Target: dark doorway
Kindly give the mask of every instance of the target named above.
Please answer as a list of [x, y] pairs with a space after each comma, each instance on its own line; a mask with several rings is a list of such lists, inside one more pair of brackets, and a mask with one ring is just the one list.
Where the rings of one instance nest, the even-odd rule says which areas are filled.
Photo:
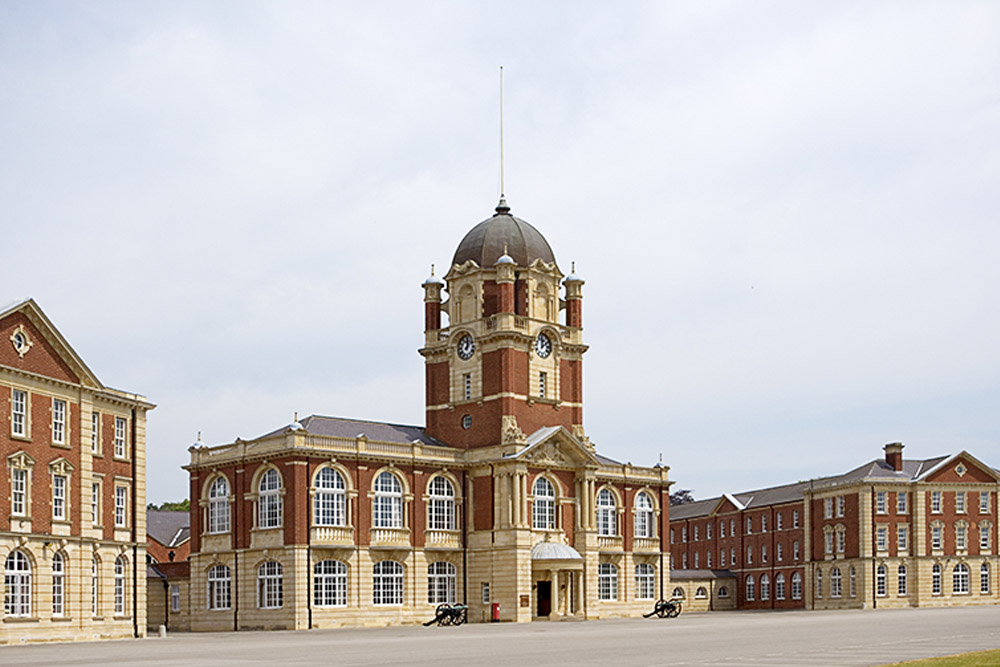
[[537, 584], [536, 596], [537, 602], [537, 616], [548, 616], [551, 612], [551, 581], [539, 581]]

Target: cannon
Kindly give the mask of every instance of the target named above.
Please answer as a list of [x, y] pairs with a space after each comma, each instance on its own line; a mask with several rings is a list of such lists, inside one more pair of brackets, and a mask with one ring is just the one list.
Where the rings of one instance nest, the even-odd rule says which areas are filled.
[[649, 618], [655, 615], [660, 618], [673, 618], [679, 615], [682, 609], [682, 602], [676, 598], [672, 598], [668, 600], [661, 599], [656, 602], [653, 610], [647, 614], [642, 615], [645, 618]]
[[436, 624], [440, 626], [457, 626], [467, 622], [468, 605], [451, 605], [444, 602], [436, 607], [435, 617], [429, 621], [422, 624], [426, 627]]

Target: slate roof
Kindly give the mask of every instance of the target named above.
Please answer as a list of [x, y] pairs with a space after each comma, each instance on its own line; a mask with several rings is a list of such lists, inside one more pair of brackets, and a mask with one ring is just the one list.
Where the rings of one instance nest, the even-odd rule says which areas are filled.
[[504, 252], [513, 259], [518, 265], [524, 267], [528, 266], [536, 259], [541, 259], [548, 263], [555, 263], [554, 255], [547, 241], [538, 230], [522, 219], [509, 215], [510, 209], [502, 199], [493, 216], [479, 223], [468, 232], [460, 243], [451, 263], [460, 265], [471, 259], [481, 267], [493, 267]]
[[[410, 444], [418, 440], [422, 445], [448, 446], [426, 434], [422, 427], [356, 419], [311, 415], [298, 421], [304, 429], [311, 434], [347, 438], [355, 438], [362, 435], [372, 440], [402, 444]], [[283, 433], [289, 426], [284, 426], [260, 437], [267, 437]]]
[[679, 570], [673, 569], [669, 572], [671, 581], [684, 580], [694, 580], [711, 578], [714, 579], [735, 579], [736, 575], [728, 569], [719, 570], [697, 569]]
[[[737, 493], [729, 496], [747, 509], [799, 501], [807, 489], [819, 490], [868, 479], [875, 480], [898, 480], [902, 482], [915, 481], [951, 458], [950, 454], [921, 460], [903, 460], [902, 471], [896, 471], [883, 459], [875, 459], [843, 474], [812, 479], [779, 486]], [[670, 512], [671, 519], [685, 519], [708, 516], [724, 495], [680, 505], [671, 506]]]
[[147, 510], [147, 535], [168, 548], [176, 547], [182, 544], [190, 538], [190, 512], [174, 511]]

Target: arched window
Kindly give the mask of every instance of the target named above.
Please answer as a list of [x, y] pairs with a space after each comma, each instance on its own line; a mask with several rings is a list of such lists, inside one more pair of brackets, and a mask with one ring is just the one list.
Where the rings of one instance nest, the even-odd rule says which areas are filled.
[[753, 574], [746, 577], [745, 583], [746, 593], [745, 597], [747, 601], [751, 601], [755, 600], [756, 595], [755, 590], [755, 582]]
[[264, 609], [279, 608], [283, 606], [283, 569], [280, 563], [273, 561], [269, 561], [260, 565], [258, 569], [258, 600], [258, 607]]
[[445, 561], [439, 561], [429, 564], [428, 569], [428, 603], [433, 604], [445, 603], [452, 604], [456, 601], [457, 581], [457, 570], [453, 564]]
[[16, 617], [26, 617], [31, 615], [31, 566], [28, 557], [19, 550], [14, 550], [7, 557], [5, 563], [5, 615]]
[[126, 614], [126, 561], [124, 556], [120, 556], [115, 560], [114, 567], [114, 613], [119, 616]]
[[840, 598], [842, 595], [842, 574], [839, 567], [835, 567], [831, 570], [830, 577], [830, 594], [831, 598]]
[[208, 517], [208, 532], [213, 534], [224, 533], [230, 531], [229, 483], [225, 477], [219, 476], [212, 483], [209, 488]]
[[635, 565], [635, 599], [648, 600], [654, 599], [655, 589], [654, 569], [653, 565], [646, 563], [640, 563]]
[[315, 477], [314, 516], [314, 524], [318, 526], [347, 526], [346, 499], [346, 483], [340, 472], [330, 466], [319, 469]]
[[908, 587], [907, 582], [907, 566], [900, 564], [897, 570], [897, 596], [906, 596]]
[[379, 528], [403, 528], [402, 498], [402, 486], [398, 478], [387, 470], [378, 475], [375, 482], [374, 513], [374, 527]]
[[991, 589], [990, 580], [990, 566], [988, 561], [983, 561], [980, 570], [980, 594], [989, 594]]
[[635, 502], [634, 531], [636, 538], [650, 538], [654, 537], [653, 527], [654, 525], [654, 507], [653, 502], [648, 493], [641, 492], [637, 494]]
[[760, 598], [763, 602], [770, 599], [770, 580], [768, 574], [764, 574], [761, 576], [760, 587]]
[[707, 589], [703, 586], [699, 586], [696, 591], [696, 599], [706, 599], [708, 596]]
[[211, 610], [222, 610], [229, 609], [231, 605], [231, 581], [230, 568], [222, 564], [218, 564], [209, 569], [207, 580], [207, 608]]
[[792, 597], [793, 600], [800, 600], [802, 597], [802, 575], [798, 572], [794, 572], [791, 577]]
[[672, 597], [675, 599], [685, 599], [685, 594], [683, 587], [675, 587], [672, 592]]
[[52, 612], [53, 616], [63, 616], [65, 612], [65, 558], [60, 552], [56, 552], [53, 556], [52, 561]]
[[337, 560], [324, 560], [314, 564], [314, 602], [317, 607], [339, 607], [347, 605], [348, 579], [348, 568], [345, 563]]
[[887, 568], [883, 565], [879, 565], [876, 570], [876, 596], [887, 596]]
[[402, 605], [404, 597], [404, 570], [403, 565], [397, 562], [388, 560], [376, 563], [373, 570], [373, 604], [378, 605]]
[[545, 530], [555, 528], [555, 491], [551, 482], [544, 477], [538, 476], [535, 481], [533, 488], [533, 528]]
[[455, 516], [455, 491], [451, 482], [445, 476], [439, 475], [432, 479], [429, 490], [429, 529], [434, 530], [454, 530], [456, 525]]
[[96, 556], [92, 558], [91, 580], [92, 616], [98, 616], [100, 608], [99, 605], [99, 570], [100, 572], [99, 562]]
[[784, 573], [778, 573], [775, 578], [775, 596], [776, 600], [785, 600], [786, 594], [786, 581]]
[[958, 594], [968, 594], [970, 590], [969, 579], [970, 581], [970, 571], [968, 565], [964, 563], [957, 563], [953, 570], [953, 593]]
[[603, 536], [613, 536], [617, 535], [617, 507], [614, 495], [610, 490], [605, 488], [598, 493], [597, 500], [597, 523], [598, 535]]
[[281, 479], [278, 471], [272, 468], [268, 470], [261, 476], [258, 486], [258, 528], [276, 528], [282, 526], [282, 512]]
[[599, 600], [604, 601], [613, 601], [618, 599], [618, 569], [613, 563], [599, 563], [598, 570]]
[[935, 563], [932, 568], [932, 594], [939, 595], [942, 593], [942, 569], [940, 564]]

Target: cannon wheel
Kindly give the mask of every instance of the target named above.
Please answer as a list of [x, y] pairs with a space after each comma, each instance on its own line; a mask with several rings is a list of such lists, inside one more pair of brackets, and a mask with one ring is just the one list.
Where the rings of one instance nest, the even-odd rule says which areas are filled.
[[467, 622], [467, 607], [461, 609], [456, 616], [454, 620], [453, 625], [461, 625]]
[[446, 603], [441, 603], [436, 609], [436, 615], [439, 620], [438, 624], [442, 626], [450, 625], [452, 622], [451, 606]]
[[655, 609], [656, 613], [659, 618], [666, 618], [668, 611], [668, 605], [666, 600], [660, 600], [657, 601]]
[[674, 618], [678, 616], [681, 612], [682, 607], [681, 603], [675, 603], [673, 607], [667, 612], [667, 618]]

